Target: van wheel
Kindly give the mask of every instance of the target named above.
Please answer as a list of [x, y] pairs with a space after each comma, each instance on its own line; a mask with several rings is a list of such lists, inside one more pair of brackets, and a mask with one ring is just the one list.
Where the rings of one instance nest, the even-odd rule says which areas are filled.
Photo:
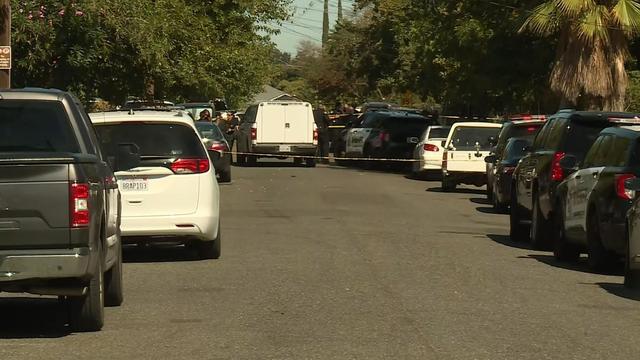
[[231, 182], [231, 168], [229, 168], [222, 171], [220, 173], [220, 182], [222, 183], [226, 183]]
[[247, 166], [256, 166], [257, 164], [257, 157], [254, 155], [246, 155], [246, 162]]
[[200, 258], [205, 259], [218, 259], [221, 255], [221, 232], [220, 225], [218, 225], [218, 234], [213, 241], [201, 241], [197, 243], [197, 251]]
[[118, 258], [109, 271], [105, 275], [105, 299], [104, 301], [106, 306], [120, 306], [123, 301], [123, 292], [122, 269], [122, 245], [120, 240], [118, 240]]
[[603, 271], [608, 269], [613, 264], [615, 259], [609, 251], [604, 248], [601, 241], [599, 226], [599, 219], [595, 209], [588, 215], [587, 230], [587, 242], [588, 264], [591, 269], [597, 271]]
[[517, 202], [516, 193], [513, 189], [511, 196], [510, 215], [510, 237], [512, 241], [516, 241], [521, 242], [527, 240], [528, 230], [526, 226], [521, 223], [521, 218], [519, 212], [519, 207]]
[[104, 284], [103, 261], [102, 255], [98, 246], [98, 259], [94, 275], [87, 287], [87, 293], [83, 296], [69, 298], [69, 311], [71, 328], [76, 331], [83, 332], [99, 331], [103, 327], [104, 321]]
[[305, 165], [308, 167], [312, 167], [312, 168], [316, 166], [316, 160], [312, 158], [310, 158], [305, 160]]
[[541, 250], [545, 249], [547, 245], [548, 225], [549, 222], [545, 220], [539, 206], [539, 201], [536, 194], [534, 194], [533, 197], [532, 217], [530, 231], [530, 241], [533, 248], [537, 250]]
[[293, 164], [297, 166], [301, 166], [303, 163], [303, 159], [301, 158], [294, 158], [293, 160]]
[[556, 208], [556, 213], [554, 217], [553, 228], [553, 237], [554, 251], [553, 251], [555, 259], [560, 261], [575, 262], [580, 258], [580, 251], [576, 245], [572, 244], [567, 241], [564, 229], [565, 226], [564, 221], [564, 216], [559, 205]]
[[630, 258], [629, 235], [628, 229], [625, 234], [626, 238], [627, 249], [625, 253], [625, 263], [624, 282], [624, 286], [628, 288], [636, 289], [640, 289], [640, 270], [635, 269], [631, 269], [630, 264], [631, 259]]

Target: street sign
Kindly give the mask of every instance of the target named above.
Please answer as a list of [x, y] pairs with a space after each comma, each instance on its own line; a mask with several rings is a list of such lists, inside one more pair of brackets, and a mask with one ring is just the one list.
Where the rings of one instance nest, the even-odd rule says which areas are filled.
[[0, 70], [10, 70], [11, 68], [11, 46], [0, 46]]

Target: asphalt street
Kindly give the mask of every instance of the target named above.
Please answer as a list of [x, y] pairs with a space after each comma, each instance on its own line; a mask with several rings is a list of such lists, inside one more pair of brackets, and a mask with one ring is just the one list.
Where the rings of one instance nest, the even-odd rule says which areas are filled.
[[620, 274], [592, 274], [583, 262], [573, 267], [555, 262], [550, 253], [534, 251], [508, 238], [508, 216], [495, 214], [485, 202], [482, 189], [466, 188], [451, 194], [440, 192], [438, 182], [411, 180], [400, 174], [333, 167], [304, 168], [277, 161], [261, 163], [257, 168], [233, 168], [234, 183], [221, 186], [223, 253], [220, 260], [198, 261], [187, 249], [174, 247], [130, 248], [125, 251], [125, 302], [121, 308], [107, 308], [105, 330], [95, 333], [68, 333], [63, 306], [53, 299], [0, 294], [0, 359], [455, 359], [637, 359], [640, 352], [640, 293], [624, 290]]

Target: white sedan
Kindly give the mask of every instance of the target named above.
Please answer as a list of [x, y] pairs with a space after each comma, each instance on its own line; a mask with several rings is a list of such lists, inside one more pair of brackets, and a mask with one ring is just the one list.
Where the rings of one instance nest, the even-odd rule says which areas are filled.
[[422, 136], [414, 151], [414, 161], [412, 170], [415, 175], [419, 175], [428, 172], [440, 173], [442, 166], [442, 155], [443, 153], [442, 142], [447, 139], [451, 126], [429, 126], [425, 131]]

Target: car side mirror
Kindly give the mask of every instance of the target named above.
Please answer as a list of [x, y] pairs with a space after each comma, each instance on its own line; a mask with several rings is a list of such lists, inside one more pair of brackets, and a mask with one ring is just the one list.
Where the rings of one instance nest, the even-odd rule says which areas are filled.
[[578, 161], [576, 157], [571, 155], [565, 155], [560, 161], [559, 163], [560, 167], [564, 170], [570, 171], [574, 171], [577, 170], [578, 166]]
[[485, 162], [489, 164], [493, 164], [495, 163], [497, 159], [496, 155], [488, 155], [490, 156], [486, 156], [484, 160], [485, 160]]
[[632, 178], [634, 179], [629, 179], [625, 181], [624, 185], [626, 190], [636, 191], [636, 192], [640, 191], [640, 179], [638, 178]]
[[139, 166], [140, 162], [140, 151], [139, 147], [135, 144], [131, 143], [121, 143], [123, 144], [118, 144], [117, 151], [114, 163], [114, 170], [115, 172], [128, 170]]

